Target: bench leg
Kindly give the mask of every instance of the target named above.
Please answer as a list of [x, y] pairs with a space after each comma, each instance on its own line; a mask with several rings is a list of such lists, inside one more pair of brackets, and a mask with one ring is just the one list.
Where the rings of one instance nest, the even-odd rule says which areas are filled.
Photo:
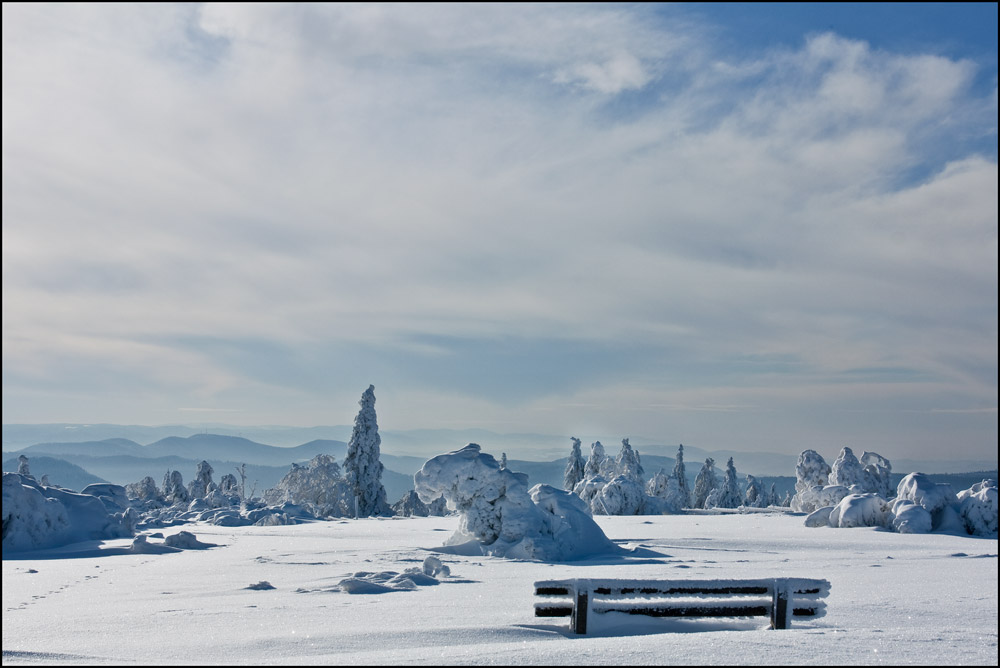
[[585, 589], [578, 589], [575, 593], [575, 599], [573, 611], [571, 619], [571, 627], [574, 632], [578, 634], [586, 634], [587, 628], [587, 621], [589, 605], [589, 592]]
[[771, 610], [771, 625], [772, 629], [788, 629], [788, 592], [783, 583], [775, 582], [773, 590]]

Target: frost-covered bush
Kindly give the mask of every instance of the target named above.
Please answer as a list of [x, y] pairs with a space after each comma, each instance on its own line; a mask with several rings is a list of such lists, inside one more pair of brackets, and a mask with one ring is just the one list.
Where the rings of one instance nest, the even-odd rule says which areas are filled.
[[370, 385], [359, 401], [360, 409], [357, 415], [344, 462], [345, 476], [353, 494], [356, 498], [357, 514], [362, 517], [390, 515], [392, 511], [386, 499], [386, 493], [381, 480], [384, 468], [380, 460], [380, 443], [375, 406], [374, 386]]
[[448, 545], [472, 547], [485, 554], [550, 561], [566, 561], [618, 550], [591, 518], [582, 500], [574, 494], [545, 485], [536, 485], [529, 491], [526, 486], [528, 475], [500, 468], [499, 463], [490, 455], [482, 453], [479, 444], [471, 443], [459, 450], [429, 459], [414, 476], [416, 492], [425, 503], [443, 495], [449, 507], [461, 513], [458, 531], [448, 540]]
[[343, 475], [340, 467], [333, 456], [326, 454], [317, 454], [304, 466], [294, 463], [289, 471], [274, 487], [264, 492], [264, 500], [269, 505], [288, 503], [306, 506], [315, 517], [337, 517], [354, 516], [354, 497], [351, 486]]
[[886, 527], [891, 525], [893, 520], [893, 514], [887, 501], [879, 495], [872, 493], [865, 493], [861, 494], [848, 494], [831, 510], [828, 520], [830, 526], [840, 528], [863, 527]]

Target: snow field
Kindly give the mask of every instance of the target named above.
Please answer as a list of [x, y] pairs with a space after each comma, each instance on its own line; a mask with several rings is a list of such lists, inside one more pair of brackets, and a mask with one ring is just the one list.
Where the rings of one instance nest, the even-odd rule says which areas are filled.
[[[594, 518], [609, 537], [625, 549], [640, 548], [626, 557], [602, 556], [568, 564], [434, 553], [458, 527], [458, 517], [347, 520], [272, 527], [189, 525], [161, 530], [165, 536], [185, 529], [218, 548], [167, 554], [98, 556], [96, 548], [128, 547], [129, 538], [71, 545], [3, 560], [3, 664], [421, 664], [818, 664], [997, 665], [997, 539], [932, 534], [902, 534], [870, 528], [812, 529], [802, 526], [802, 516], [763, 512]], [[756, 578], [775, 576], [822, 577], [831, 581], [827, 616], [815, 622], [798, 622], [788, 631], [770, 631], [766, 619], [697, 621], [595, 616], [585, 637], [571, 635], [564, 619], [533, 618], [534, 580], [585, 577], [668, 579]], [[406, 571], [435, 554], [451, 569], [439, 584], [379, 594], [347, 594], [336, 585], [357, 572]], [[262, 580], [272, 583], [274, 590], [246, 589]]]

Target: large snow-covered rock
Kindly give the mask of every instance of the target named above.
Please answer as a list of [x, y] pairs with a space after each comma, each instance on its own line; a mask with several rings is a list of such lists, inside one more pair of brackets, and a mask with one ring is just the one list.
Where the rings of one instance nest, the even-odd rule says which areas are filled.
[[15, 473], [4, 473], [2, 484], [2, 548], [5, 553], [56, 547], [80, 541], [126, 537], [131, 535], [130, 527], [132, 520], [123, 523], [123, 516], [110, 513], [97, 497], [87, 494], [80, 494], [59, 488], [39, 485], [33, 478]]
[[527, 475], [501, 468], [495, 458], [482, 452], [479, 444], [469, 443], [465, 448], [429, 459], [414, 476], [415, 488], [422, 501], [428, 503], [440, 496], [444, 497], [449, 508], [461, 513], [459, 528], [446, 545], [478, 549], [480, 554], [547, 561], [570, 561], [601, 553], [614, 553], [620, 551], [604, 534], [590, 516], [583, 500], [569, 492], [541, 484], [527, 490]]

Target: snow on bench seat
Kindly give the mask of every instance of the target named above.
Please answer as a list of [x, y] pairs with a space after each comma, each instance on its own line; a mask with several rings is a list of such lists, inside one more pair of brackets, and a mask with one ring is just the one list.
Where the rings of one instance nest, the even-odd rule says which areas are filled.
[[799, 578], [773, 578], [746, 580], [665, 580], [582, 579], [537, 581], [534, 594], [541, 597], [562, 599], [557, 601], [548, 600], [534, 603], [536, 617], [571, 617], [571, 628], [578, 633], [586, 633], [586, 620], [590, 613], [602, 614], [612, 612], [659, 617], [739, 617], [770, 616], [772, 627], [778, 629], [788, 628], [791, 616], [817, 618], [825, 615], [826, 605], [822, 599], [829, 593], [830, 584], [827, 580]]

